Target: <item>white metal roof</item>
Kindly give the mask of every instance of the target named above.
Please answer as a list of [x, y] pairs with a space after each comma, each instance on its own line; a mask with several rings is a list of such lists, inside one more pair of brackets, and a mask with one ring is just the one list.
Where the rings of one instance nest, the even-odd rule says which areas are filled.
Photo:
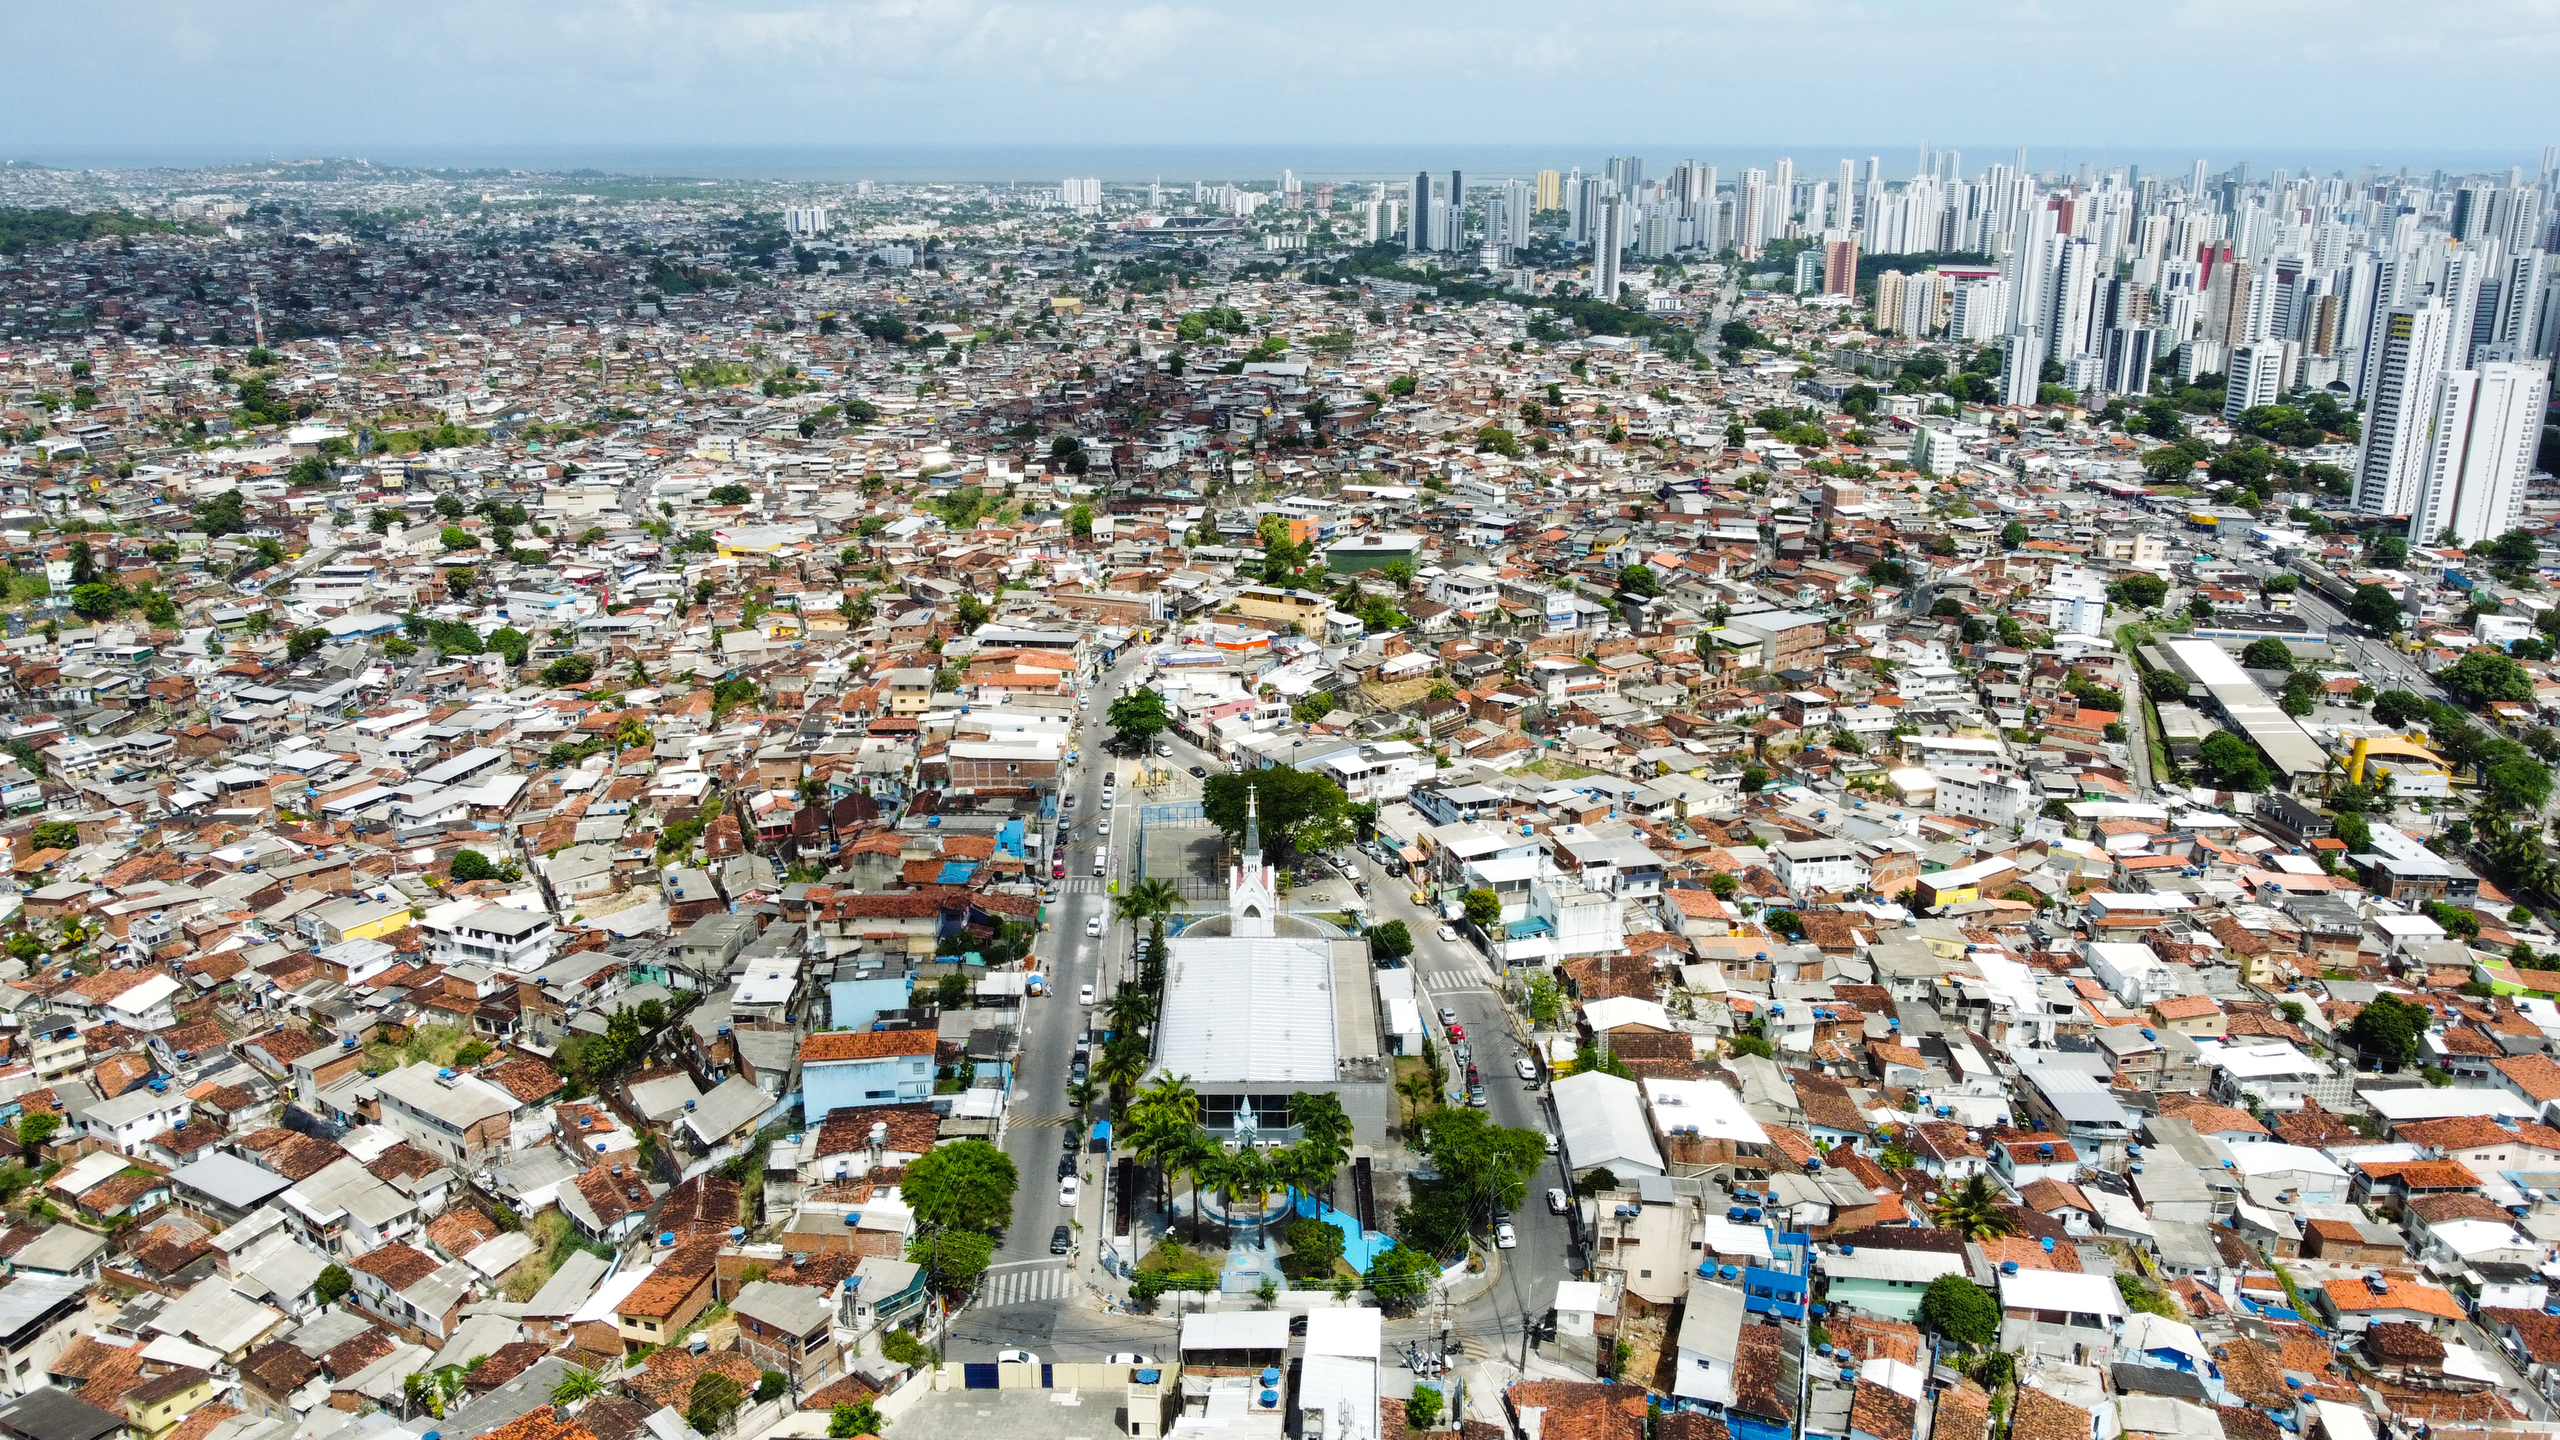
[[1328, 941], [1279, 938], [1186, 938], [1173, 939], [1157, 1059], [1162, 1072], [1189, 1076], [1195, 1085], [1304, 1083], [1329, 1085], [1336, 1081], [1338, 1058], [1331, 947]]
[[1636, 1174], [1663, 1174], [1664, 1164], [1647, 1124], [1637, 1083], [1593, 1070], [1556, 1080], [1551, 1090], [1565, 1155], [1577, 1172], [1603, 1166], [1624, 1179]]

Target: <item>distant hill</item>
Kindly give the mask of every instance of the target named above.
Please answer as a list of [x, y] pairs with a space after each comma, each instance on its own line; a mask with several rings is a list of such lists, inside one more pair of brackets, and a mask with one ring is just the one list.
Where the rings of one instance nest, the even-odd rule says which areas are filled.
[[14, 254], [31, 247], [51, 246], [113, 236], [172, 233], [213, 233], [207, 228], [151, 219], [119, 211], [78, 212], [62, 209], [0, 208], [0, 253]]

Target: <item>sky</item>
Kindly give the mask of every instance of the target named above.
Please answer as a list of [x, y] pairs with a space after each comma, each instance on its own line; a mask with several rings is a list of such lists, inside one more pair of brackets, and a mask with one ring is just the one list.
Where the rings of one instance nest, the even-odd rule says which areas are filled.
[[1968, 171], [2021, 145], [2037, 160], [2288, 164], [2538, 165], [2542, 145], [2560, 140], [2560, 0], [2112, 0], [1751, 0], [1578, 1], [1304, 0], [559, 0], [88, 0], [11, 6], [0, 36], [10, 78], [0, 89], [0, 158], [62, 164], [354, 156], [409, 163], [576, 163], [720, 156], [747, 169], [814, 155], [902, 155], [1013, 148], [1027, 158], [1143, 160], [1166, 147], [1380, 147], [1385, 150], [1556, 148], [1569, 164], [1620, 148], [1662, 158], [1793, 154], [1802, 168], [1854, 153], [1912, 154], [1922, 139], [1965, 149]]

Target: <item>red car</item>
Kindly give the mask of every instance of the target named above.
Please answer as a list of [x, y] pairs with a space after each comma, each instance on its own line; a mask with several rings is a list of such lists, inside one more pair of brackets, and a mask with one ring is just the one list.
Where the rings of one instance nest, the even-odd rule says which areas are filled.
[[1464, 1026], [1460, 1023], [1452, 1022], [1447, 1027], [1447, 1033], [1449, 1038], [1454, 1041], [1463, 1041], [1466, 1037]]

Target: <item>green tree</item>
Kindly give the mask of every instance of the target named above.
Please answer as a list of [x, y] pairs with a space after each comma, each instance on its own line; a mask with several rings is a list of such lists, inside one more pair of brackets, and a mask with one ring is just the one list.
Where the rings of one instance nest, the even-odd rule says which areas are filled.
[[1117, 733], [1117, 742], [1126, 747], [1142, 747], [1155, 736], [1171, 728], [1172, 717], [1161, 694], [1150, 688], [1142, 687], [1112, 700], [1107, 712], [1107, 719]]
[[1431, 1256], [1397, 1241], [1375, 1256], [1365, 1279], [1368, 1287], [1388, 1313], [1400, 1315], [1410, 1313], [1428, 1293], [1440, 1275], [1440, 1266]]
[[2108, 597], [2116, 603], [2134, 609], [2146, 609], [2159, 605], [2165, 597], [2168, 589], [2167, 582], [2158, 576], [2136, 571], [2119, 577], [2108, 586]]
[[1479, 929], [1489, 934], [1501, 925], [1503, 905], [1499, 897], [1492, 889], [1480, 887], [1466, 891], [1462, 897], [1465, 918]]
[[687, 1425], [702, 1435], [715, 1435], [745, 1400], [745, 1391], [738, 1381], [716, 1369], [705, 1371], [695, 1379], [688, 1394], [688, 1402], [683, 1412]]
[[31, 842], [36, 849], [74, 849], [80, 843], [77, 823], [68, 821], [50, 821], [37, 824], [31, 835]]
[[1438, 1388], [1429, 1384], [1415, 1384], [1406, 1403], [1406, 1422], [1411, 1429], [1425, 1431], [1437, 1428], [1442, 1417], [1442, 1396]]
[[42, 1147], [64, 1122], [60, 1113], [49, 1111], [31, 1111], [21, 1115], [16, 1127], [16, 1133], [22, 1147], [31, 1148]]
[[197, 502], [194, 508], [194, 527], [213, 539], [243, 532], [248, 528], [242, 491], [235, 488], [213, 498]]
[[2358, 586], [2344, 610], [2348, 618], [2382, 633], [2397, 633], [2404, 626], [2404, 615], [2398, 599], [2389, 589], [2379, 584], [2369, 583]]
[[1617, 576], [1617, 593], [1623, 597], [1652, 598], [1664, 594], [1661, 583], [1648, 566], [1640, 564], [1632, 564], [1622, 567]]
[[2155, 702], [2171, 702], [2184, 701], [2190, 693], [2189, 681], [2172, 671], [2154, 670], [2144, 674], [2144, 689]]
[[2463, 702], [2476, 707], [2499, 701], [2524, 701], [2532, 699], [2533, 683], [2530, 674], [2513, 659], [2494, 649], [2480, 648], [2471, 650], [2436, 674], [2437, 684]]
[[1087, 539], [1091, 537], [1094, 521], [1094, 514], [1090, 504], [1079, 503], [1071, 508], [1068, 514], [1068, 522], [1071, 535], [1077, 539]]
[[1961, 1274], [1950, 1274], [1932, 1281], [1924, 1294], [1918, 1315], [1924, 1327], [1958, 1344], [1976, 1348], [1993, 1343], [1999, 1335], [2002, 1314], [1994, 1295]]
[[1003, 1228], [1010, 1219], [1018, 1178], [1014, 1162], [1002, 1151], [982, 1140], [971, 1139], [931, 1149], [908, 1166], [901, 1193], [913, 1214], [925, 1226], [993, 1233]]
[[568, 1406], [598, 1397], [605, 1393], [604, 1381], [592, 1370], [572, 1365], [550, 1393], [552, 1404], [559, 1406]]
[[2013, 1225], [2000, 1207], [2003, 1197], [1984, 1174], [1976, 1173], [1964, 1185], [1939, 1204], [1935, 1213], [1941, 1226], [1974, 1241], [2008, 1235]]
[[458, 526], [448, 525], [440, 531], [440, 541], [445, 549], [455, 551], [473, 548], [479, 543], [471, 534]]
[[316, 653], [327, 644], [330, 638], [327, 631], [315, 627], [294, 630], [287, 638], [287, 649], [289, 660], [299, 662]]
[[2199, 777], [2217, 788], [2242, 792], [2262, 792], [2267, 788], [2268, 777], [2256, 750], [2245, 740], [2229, 730], [2218, 730], [2199, 746], [2196, 764]]
[[2427, 702], [2417, 694], [2403, 689], [2385, 690], [2373, 698], [2371, 709], [2376, 722], [2396, 730], [2405, 730], [2427, 714]]
[[573, 655], [563, 657], [550, 663], [541, 671], [540, 678], [545, 685], [559, 687], [581, 683], [592, 678], [597, 664], [592, 656]]
[[884, 1434], [887, 1423], [869, 1400], [856, 1403], [840, 1403], [835, 1405], [830, 1413], [827, 1433], [831, 1440], [850, 1440], [859, 1436], [878, 1436]]
[[2030, 535], [2027, 528], [2021, 521], [2011, 520], [2002, 529], [2000, 539], [2004, 548], [2013, 550], [2024, 544]]
[[1284, 863], [1303, 850], [1325, 850], [1348, 841], [1350, 828], [1346, 816], [1347, 801], [1340, 787], [1322, 773], [1283, 766], [1244, 773], [1213, 774], [1204, 782], [1202, 794], [1203, 814], [1234, 843], [1242, 844], [1248, 793], [1256, 798], [1260, 834], [1269, 863]]
[[2263, 637], [2249, 643], [2242, 653], [2241, 660], [2243, 665], [2250, 668], [2284, 671], [2294, 670], [2295, 660], [2289, 647], [2283, 640], [2273, 637]]
[[450, 866], [450, 875], [455, 882], [462, 883], [497, 878], [501, 875], [499, 867], [477, 850], [464, 848], [457, 851]]
[[1430, 1184], [1447, 1187], [1462, 1199], [1469, 1215], [1486, 1220], [1495, 1212], [1517, 1209], [1528, 1177], [1535, 1173], [1545, 1156], [1543, 1139], [1536, 1131], [1503, 1127], [1492, 1123], [1483, 1111], [1472, 1108], [1446, 1108], [1432, 1112], [1415, 1125], [1420, 1148], [1430, 1159], [1440, 1178]]
[[1380, 960], [1402, 960], [1413, 952], [1415, 944], [1405, 923], [1399, 919], [1369, 928], [1367, 932], [1374, 958]]
[[[526, 661], [531, 645], [531, 637], [512, 626], [503, 626], [487, 635], [485, 643], [488, 651], [501, 655], [511, 669], [522, 666]], [[585, 657], [572, 657], [586, 660], [592, 673], [592, 660]]]
[[2383, 992], [2361, 1010], [2342, 1032], [2342, 1036], [2361, 1053], [2381, 1060], [2393, 1070], [2416, 1059], [2420, 1043], [2433, 1014], [2423, 1005], [2405, 1002]]
[[173, 598], [155, 589], [145, 593], [142, 599], [143, 612], [147, 621], [155, 627], [167, 628], [176, 626], [181, 618]]
[[911, 1237], [905, 1259], [926, 1269], [929, 1284], [946, 1297], [959, 1297], [974, 1289], [991, 1263], [994, 1242], [991, 1236], [980, 1231], [945, 1227]]

